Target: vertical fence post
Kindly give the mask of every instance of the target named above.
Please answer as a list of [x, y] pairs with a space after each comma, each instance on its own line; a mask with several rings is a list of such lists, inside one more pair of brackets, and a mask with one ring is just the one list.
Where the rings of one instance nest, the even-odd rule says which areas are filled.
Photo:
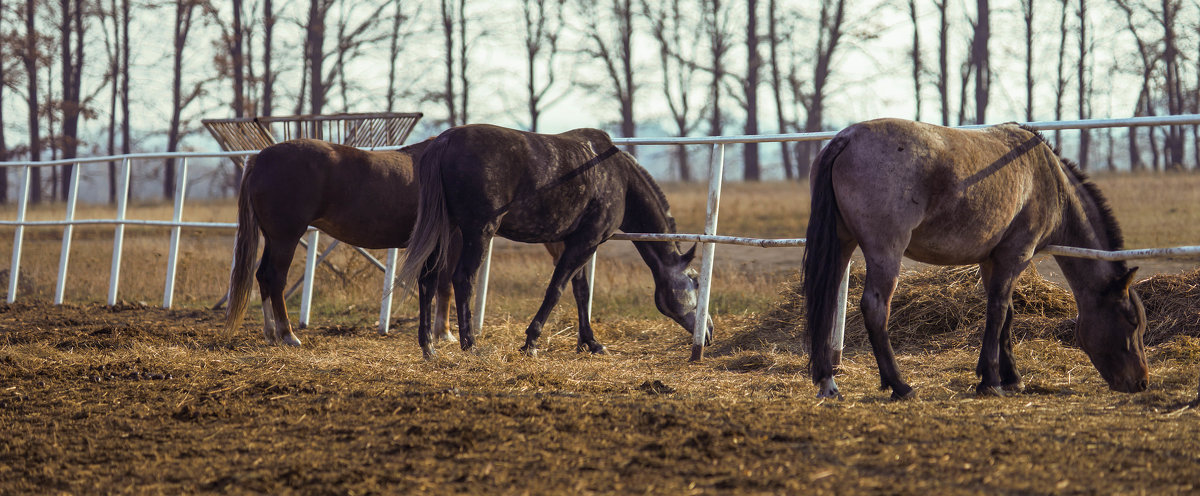
[[16, 297], [18, 286], [20, 263], [23, 245], [23, 241], [30, 185], [30, 177], [31, 173], [30, 166], [25, 166], [20, 168], [20, 177], [18, 185], [18, 209], [17, 220], [18, 224], [15, 229], [11, 264], [9, 275], [9, 285], [7, 299], [7, 303], [13, 303]]
[[399, 249], [395, 248], [389, 248], [386, 253], [386, 266], [383, 285], [383, 294], [379, 319], [378, 332], [381, 335], [387, 335], [389, 331], [390, 321], [390, 316], [392, 312], [393, 294], [393, 289], [395, 285], [395, 273]]
[[833, 335], [831, 336], [833, 352], [833, 363], [834, 367], [840, 366], [844, 347], [844, 334], [846, 321], [847, 309], [848, 289], [851, 263], [846, 268], [841, 282], [836, 305], [837, 311], [835, 318]]
[[114, 241], [110, 274], [110, 281], [107, 305], [112, 306], [116, 304], [118, 292], [125, 227], [130, 186], [131, 168], [130, 157], [125, 157], [118, 173], [117, 212], [117, 224], [114, 230]]
[[484, 318], [487, 294], [490, 272], [490, 267], [494, 237], [489, 240], [484, 252], [483, 262], [479, 272], [478, 279], [476, 286], [475, 311], [472, 317], [472, 326], [477, 336], [481, 336]]
[[[715, 252], [715, 243], [700, 243], [702, 254], [701, 272], [699, 278], [698, 298], [697, 302], [692, 351], [690, 361], [698, 361], [702, 359], [706, 336], [708, 331], [707, 324], [709, 315], [711, 292], [711, 283]], [[716, 235], [721, 188], [723, 180], [724, 158], [725, 144], [716, 144], [713, 149], [710, 166], [709, 183], [709, 191], [706, 210], [706, 219], [704, 234], [709, 235]]]
[[186, 191], [188, 171], [188, 157], [183, 157], [175, 190], [173, 221], [175, 225], [172, 227], [168, 257], [168, 261], [163, 300], [163, 307], [168, 309], [172, 308], [180, 241], [182, 227], [178, 224], [182, 223], [182, 213]]
[[303, 329], [307, 327], [310, 315], [315, 277], [315, 271], [317, 262], [319, 231], [314, 229], [309, 231], [308, 236], [309, 237], [306, 255], [305, 273], [302, 290], [300, 313], [299, 318], [299, 328]]
[[72, 169], [69, 185], [68, 198], [65, 219], [67, 223], [64, 227], [59, 267], [53, 303], [60, 306], [64, 300], [65, 287], [74, 225], [78, 194], [81, 163], [75, 163]]
[[587, 311], [589, 318], [592, 316], [593, 302], [596, 288], [594, 283], [597, 257], [597, 253], [594, 252], [585, 267], [589, 290], [588, 294]]

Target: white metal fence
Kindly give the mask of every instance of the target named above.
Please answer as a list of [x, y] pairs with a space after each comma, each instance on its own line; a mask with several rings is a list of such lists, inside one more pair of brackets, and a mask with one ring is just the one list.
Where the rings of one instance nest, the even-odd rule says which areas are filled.
[[[172, 305], [181, 231], [186, 227], [236, 229], [236, 223], [182, 222], [188, 182], [188, 159], [206, 157], [244, 157], [258, 152], [244, 152], [209, 152], [147, 153], [38, 162], [0, 162], [0, 167], [16, 168], [18, 173], [16, 218], [0, 220], [0, 226], [15, 226], [7, 299], [9, 303], [16, 301], [26, 227], [63, 227], [62, 246], [53, 302], [62, 305], [67, 280], [73, 230], [76, 225], [114, 225], [113, 249], [107, 304], [117, 303], [125, 227], [130, 225], [171, 227], [171, 234], [162, 306], [169, 309]], [[624, 240], [699, 242], [701, 247], [697, 324], [694, 336], [692, 358], [699, 359], [702, 354], [707, 321], [716, 244], [735, 244], [767, 247], [804, 246], [804, 238], [769, 239], [723, 236], [717, 235], [721, 188], [724, 176], [725, 145], [747, 143], [817, 141], [832, 138], [836, 132], [766, 135], [681, 138], [618, 138], [614, 143], [629, 145], [712, 145], [705, 227], [702, 234], [616, 234], [611, 239]], [[182, 159], [175, 191], [173, 216], [171, 221], [127, 219], [132, 160], [170, 158]], [[73, 164], [65, 217], [62, 221], [27, 221], [31, 168]], [[115, 216], [110, 219], [75, 219], [81, 168], [119, 161]], [[1091, 129], [1096, 128], [1200, 124], [1200, 114], [1170, 116], [1024, 123], [1037, 130]], [[1143, 249], [1112, 252], [1050, 245], [1042, 252], [1046, 254], [1116, 260], [1200, 255], [1200, 246]], [[317, 256], [318, 231], [310, 226], [299, 316], [299, 324], [304, 327], [309, 321]], [[385, 272], [380, 313], [380, 331], [386, 333], [391, 311], [391, 290], [398, 250], [387, 251], [386, 264], [376, 263]], [[476, 303], [476, 329], [482, 329], [490, 260], [490, 245], [487, 260], [482, 268]], [[845, 311], [845, 288], [848, 278], [843, 277], [842, 316]], [[841, 348], [841, 330], [835, 333], [836, 348]], [[589, 280], [594, 274], [594, 259], [589, 268]], [[971, 125], [963, 128], [978, 128], [986, 125]]]

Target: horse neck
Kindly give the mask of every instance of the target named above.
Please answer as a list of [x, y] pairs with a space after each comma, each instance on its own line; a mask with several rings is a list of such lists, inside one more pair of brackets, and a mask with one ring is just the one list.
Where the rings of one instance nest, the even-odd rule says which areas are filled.
[[[625, 198], [624, 218], [619, 229], [628, 233], [675, 233], [675, 223], [669, 212], [665, 199], [658, 190], [641, 171], [632, 170], [633, 177], [628, 182]], [[634, 246], [654, 274], [657, 280], [665, 267], [679, 259], [680, 253], [677, 242], [647, 241], [634, 241]]]
[[[1075, 188], [1075, 201], [1070, 201], [1064, 212], [1060, 225], [1050, 244], [1101, 250], [1111, 250], [1120, 248], [1118, 241], [1110, 238], [1113, 234], [1105, 227], [1106, 221], [1103, 216], [1108, 215], [1082, 185], [1073, 181], [1070, 186]], [[1111, 282], [1124, 274], [1127, 265], [1122, 261], [1107, 261], [1075, 257], [1056, 256], [1055, 258], [1072, 290], [1078, 305], [1091, 304], [1090, 297], [1107, 287]]]

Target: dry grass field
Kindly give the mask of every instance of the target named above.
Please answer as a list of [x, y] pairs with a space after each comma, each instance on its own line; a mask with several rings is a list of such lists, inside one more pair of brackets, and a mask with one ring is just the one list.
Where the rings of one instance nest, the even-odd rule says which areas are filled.
[[[0, 305], [0, 493], [398, 493], [712, 493], [716, 492], [854, 494], [1098, 493], [1152, 494], [1194, 492], [1200, 478], [1200, 412], [1184, 408], [1196, 394], [1200, 349], [1200, 274], [1195, 261], [1145, 261], [1140, 286], [1151, 312], [1151, 391], [1134, 395], [1109, 392], [1069, 333], [1073, 305], [1063, 288], [1032, 273], [1023, 282], [1016, 351], [1028, 390], [1006, 399], [974, 397], [980, 294], [969, 271], [912, 267], [897, 297], [897, 348], [902, 369], [919, 392], [919, 400], [895, 403], [878, 390], [876, 367], [852, 310], [840, 401], [817, 401], [807, 376], [795, 276], [803, 250], [720, 246], [713, 288], [717, 338], [703, 362], [687, 363], [689, 336], [652, 307], [650, 275], [627, 242], [610, 242], [600, 250], [594, 323], [611, 355], [575, 354], [574, 304], [564, 300], [546, 326], [538, 359], [516, 352], [550, 273], [549, 259], [539, 247], [497, 242], [482, 345], [472, 354], [442, 343], [438, 360], [424, 362], [417, 348], [412, 298], [396, 306], [392, 336], [375, 335], [382, 273], [348, 250], [339, 249], [319, 273], [312, 325], [299, 333], [306, 346], [296, 349], [261, 345], [257, 304], [238, 333], [224, 332], [219, 311], [209, 309], [224, 292], [233, 238], [228, 230], [185, 230], [173, 311], [161, 309], [169, 237], [164, 229], [128, 228], [118, 305], [106, 308], [112, 228], [76, 229], [67, 288], [68, 305], [52, 306], [62, 229], [28, 229], [17, 304]], [[1132, 248], [1200, 244], [1200, 175], [1099, 176]], [[802, 237], [807, 214], [806, 184], [726, 184], [720, 233], [766, 237]], [[700, 232], [706, 195], [703, 185], [664, 185], [682, 232]], [[185, 220], [230, 222], [235, 217], [228, 202], [189, 203]], [[138, 205], [129, 218], [170, 219], [170, 206]], [[62, 219], [61, 205], [32, 210], [31, 219]], [[111, 217], [106, 207], [90, 207], [77, 218]], [[1054, 282], [1055, 264], [1044, 260], [1039, 273]], [[11, 242], [0, 243], [0, 260], [10, 260]]]

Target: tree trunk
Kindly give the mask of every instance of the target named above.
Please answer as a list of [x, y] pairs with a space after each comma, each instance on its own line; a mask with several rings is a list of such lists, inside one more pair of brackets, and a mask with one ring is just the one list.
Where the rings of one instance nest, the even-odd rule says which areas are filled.
[[710, 107], [709, 132], [710, 136], [719, 136], [723, 134], [723, 119], [721, 103], [721, 85], [725, 75], [724, 56], [728, 48], [728, 41], [725, 33], [722, 28], [721, 0], [708, 0], [705, 11], [706, 21], [706, 27], [710, 40], [709, 48], [712, 60], [709, 102]]
[[[760, 75], [761, 59], [758, 48], [759, 40], [757, 28], [757, 0], [746, 0], [747, 10], [747, 27], [746, 42], [748, 55], [746, 76], [744, 80], [745, 106], [746, 114], [744, 129], [745, 135], [755, 135], [759, 134], [758, 121], [758, 106], [757, 95]], [[759, 162], [759, 151], [757, 143], [745, 143], [743, 147], [743, 180], [748, 181], [761, 181], [761, 166]]]
[[245, 79], [243, 45], [242, 6], [244, 0], [231, 0], [233, 12], [233, 43], [231, 56], [233, 64], [233, 108], [235, 117], [240, 118], [246, 116], [244, 83]]
[[[1068, 0], [1061, 0], [1059, 31], [1060, 36], [1057, 63], [1057, 79], [1055, 89], [1055, 103], [1054, 116], [1055, 120], [1062, 120], [1063, 116], [1063, 100], [1065, 96], [1067, 82], [1065, 72], [1065, 61], [1068, 32], [1067, 16], [1068, 8]], [[1061, 144], [1061, 131], [1057, 129], [1054, 133], [1054, 141], [1056, 145]]]
[[921, 75], [923, 71], [923, 66], [921, 57], [920, 36], [920, 32], [918, 24], [918, 12], [916, 0], [908, 0], [910, 19], [913, 25], [913, 41], [911, 53], [912, 65], [912, 74], [914, 87], [914, 120], [921, 121], [921, 92], [922, 88], [921, 79]]
[[990, 9], [988, 0], [977, 0], [977, 17], [975, 25], [975, 33], [972, 46], [972, 60], [974, 68], [975, 112], [975, 123], [980, 124], [986, 123], [986, 110], [989, 102], [990, 84], [990, 55], [989, 51], [990, 29]]
[[[83, 17], [83, 5], [81, 0], [60, 0], [62, 20], [61, 31], [61, 61], [62, 99], [61, 103], [62, 117], [62, 133], [63, 159], [76, 159], [78, 146], [78, 126], [81, 109], [81, 86], [83, 63], [84, 32]], [[60, 188], [64, 201], [69, 193], [71, 172], [75, 165], [70, 164], [63, 166]]]
[[[186, 46], [196, 4], [189, 0], [177, 2], [173, 37], [174, 51], [172, 70], [172, 113], [168, 133], [167, 152], [176, 152], [182, 137], [182, 112], [185, 105], [185, 99], [182, 87], [184, 50]], [[163, 197], [173, 199], [175, 193], [176, 173], [174, 158], [168, 158], [165, 163], [163, 178]]]
[[[783, 103], [783, 92], [781, 72], [780, 67], [782, 62], [779, 57], [778, 48], [780, 41], [778, 30], [778, 21], [777, 0], [769, 0], [768, 7], [768, 43], [771, 61], [770, 65], [772, 84], [772, 94], [777, 115], [778, 133], [788, 133], [788, 124]], [[793, 165], [789, 142], [780, 142], [782, 163], [786, 180], [792, 180], [797, 179]]]
[[263, 55], [262, 98], [260, 116], [270, 116], [273, 112], [273, 93], [275, 77], [272, 66], [273, 34], [276, 17], [272, 8], [272, 0], [263, 0], [263, 27], [264, 31], [263, 46]]
[[[26, 0], [25, 9], [25, 44], [21, 56], [27, 78], [27, 87], [26, 98], [28, 106], [29, 144], [30, 161], [37, 162], [41, 160], [41, 148], [39, 122], [40, 108], [38, 88], [37, 61], [38, 61], [37, 34], [35, 25], [36, 5], [36, 0]], [[30, 175], [30, 186], [29, 201], [36, 205], [42, 201], [41, 180], [41, 167], [31, 167], [29, 171]]]
[[[1087, 29], [1088, 25], [1086, 0], [1079, 0], [1079, 8], [1077, 12], [1079, 19], [1079, 34], [1078, 38], [1079, 56], [1077, 63], [1077, 97], [1078, 115], [1080, 120], [1089, 118], [1090, 92], [1089, 84], [1090, 80], [1087, 70], [1087, 61], [1090, 43], [1087, 36]], [[1088, 129], [1080, 129], [1080, 145], [1078, 157], [1079, 165], [1082, 170], [1088, 170], [1090, 163], [1090, 154], [1091, 134]]]
[[949, 56], [948, 39], [949, 25], [948, 16], [949, 0], [934, 1], [939, 11], [939, 35], [938, 90], [941, 103], [941, 125], [950, 126], [950, 112], [951, 104], [949, 98], [949, 76], [948, 72]]
[[1034, 98], [1033, 94], [1034, 86], [1034, 78], [1033, 74], [1034, 62], [1034, 0], [1021, 0], [1023, 18], [1025, 27], [1025, 81], [1026, 79], [1025, 92], [1026, 105], [1025, 112], [1025, 119], [1028, 123], [1034, 120]]
[[323, 79], [324, 43], [326, 26], [325, 24], [326, 10], [322, 0], [310, 0], [309, 16], [306, 30], [305, 53], [308, 69], [310, 90], [310, 112], [314, 115], [320, 115], [323, 111], [325, 100], [326, 90]]

